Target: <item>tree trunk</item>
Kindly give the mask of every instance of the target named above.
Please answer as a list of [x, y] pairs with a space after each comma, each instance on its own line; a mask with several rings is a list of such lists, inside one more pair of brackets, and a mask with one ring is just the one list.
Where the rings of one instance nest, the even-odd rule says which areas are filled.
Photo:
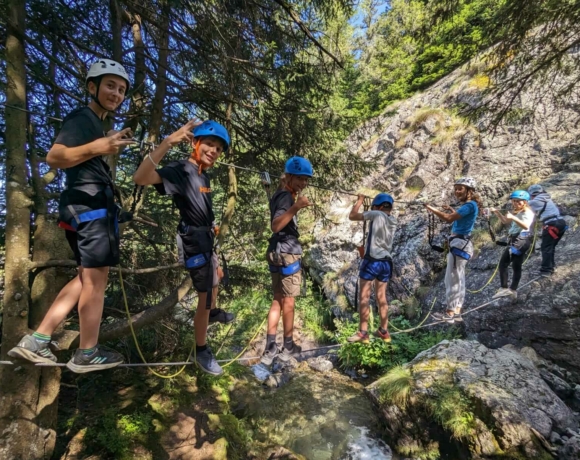
[[[29, 299], [28, 272], [30, 233], [30, 191], [28, 184], [26, 157], [26, 114], [19, 110], [6, 108], [6, 132], [11, 134], [6, 138], [6, 184], [7, 188], [6, 207], [6, 250], [3, 336], [0, 357], [6, 360], [8, 352], [28, 330]], [[16, 368], [0, 365], [0, 458], [19, 460], [48, 458], [47, 448], [51, 443], [50, 431], [39, 425], [36, 416], [50, 402], [45, 400], [39, 386], [41, 370], [33, 367]], [[7, 104], [26, 110], [26, 81], [24, 37], [25, 33], [25, 12], [26, 2], [22, 0], [7, 0], [7, 29], [6, 50]]]

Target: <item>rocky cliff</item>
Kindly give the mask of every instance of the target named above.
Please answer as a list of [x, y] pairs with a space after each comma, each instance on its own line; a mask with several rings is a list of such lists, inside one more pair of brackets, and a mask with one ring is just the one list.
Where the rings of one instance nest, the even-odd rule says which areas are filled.
[[[389, 300], [403, 300], [411, 294], [419, 298], [425, 307], [436, 297], [435, 309], [444, 308], [443, 276], [444, 257], [430, 249], [427, 239], [427, 215], [419, 201], [440, 204], [452, 204], [452, 185], [455, 178], [464, 175], [475, 176], [486, 206], [506, 204], [509, 192], [536, 182], [543, 183], [559, 205], [571, 228], [557, 250], [558, 271], [553, 279], [533, 282], [522, 289], [517, 303], [497, 302], [466, 316], [464, 322], [467, 335], [490, 347], [498, 347], [508, 343], [531, 346], [543, 357], [555, 362], [568, 372], [572, 381], [580, 382], [580, 263], [580, 232], [576, 232], [578, 211], [580, 206], [580, 130], [578, 105], [555, 106], [547, 92], [543, 103], [537, 104], [537, 94], [523, 94], [516, 107], [509, 112], [505, 123], [493, 133], [480, 131], [486, 120], [474, 124], [466, 123], [458, 114], [460, 109], [477, 105], [488, 79], [479, 73], [482, 64], [477, 62], [455, 71], [424, 92], [390, 107], [380, 116], [361, 127], [345, 143], [352, 153], [374, 162], [377, 168], [356, 190], [369, 195], [388, 190], [397, 200], [396, 212], [399, 222], [394, 244], [395, 278], [390, 285]], [[342, 310], [353, 303], [358, 264], [355, 248], [362, 241], [362, 225], [349, 222], [347, 216], [353, 201], [352, 197], [342, 195], [329, 202], [327, 219], [315, 228], [315, 240], [307, 258], [311, 273], [323, 286], [328, 297]], [[502, 249], [491, 242], [482, 218], [473, 235], [478, 251], [468, 267], [467, 286], [474, 291], [486, 284], [496, 267]], [[466, 308], [477, 306], [489, 300], [500, 284], [496, 276], [482, 292], [468, 295]], [[537, 251], [525, 265], [522, 285], [535, 277], [540, 258]], [[440, 224], [437, 229], [439, 243], [447, 228]]]

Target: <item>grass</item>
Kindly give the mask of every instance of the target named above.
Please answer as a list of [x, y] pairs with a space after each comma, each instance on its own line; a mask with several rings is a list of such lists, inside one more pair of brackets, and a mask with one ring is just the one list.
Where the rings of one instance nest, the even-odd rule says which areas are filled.
[[392, 369], [381, 379], [381, 383], [379, 387], [380, 401], [382, 403], [391, 403], [396, 405], [402, 409], [406, 407], [414, 381], [410, 369], [402, 366], [397, 366]]
[[426, 405], [435, 419], [440, 423], [443, 428], [450, 432], [452, 437], [459, 440], [468, 440], [476, 434], [476, 418], [473, 411], [474, 408], [472, 402], [456, 387], [451, 383], [440, 381], [433, 386], [434, 394], [426, 399]]

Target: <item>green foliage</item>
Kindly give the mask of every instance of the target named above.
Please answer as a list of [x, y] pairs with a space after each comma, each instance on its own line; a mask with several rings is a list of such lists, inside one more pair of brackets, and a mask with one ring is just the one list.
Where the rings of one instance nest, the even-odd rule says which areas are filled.
[[145, 444], [147, 436], [153, 428], [151, 413], [143, 412], [134, 412], [130, 414], [121, 415], [116, 408], [111, 408], [106, 410], [88, 426], [83, 440], [87, 453], [104, 452], [108, 453], [119, 459], [129, 458], [129, 449], [132, 443], [138, 441]]
[[245, 421], [239, 419], [233, 415], [229, 414], [209, 414], [209, 423], [210, 429], [216, 431], [227, 440], [227, 456], [228, 460], [243, 460], [248, 458], [248, 447], [252, 440], [252, 432]]
[[[349, 343], [345, 340], [358, 330], [358, 315], [356, 315], [353, 322], [335, 320], [336, 330], [335, 335], [338, 342], [344, 345], [337, 351], [344, 367], [354, 366], [372, 370], [385, 370], [410, 361], [420, 352], [429, 348], [444, 340], [451, 340], [459, 336], [459, 330], [452, 328], [444, 331], [434, 332], [423, 330], [419, 330], [415, 332], [393, 335], [391, 344], [380, 340], [371, 340], [370, 344], [354, 343]], [[400, 329], [406, 329], [412, 326], [409, 321], [399, 317], [390, 322]], [[371, 324], [368, 329], [372, 330]]]
[[467, 440], [476, 434], [476, 427], [473, 403], [455, 386], [451, 383], [443, 382], [439, 382], [433, 386], [433, 393], [430, 397], [426, 398], [426, 403], [433, 416], [444, 428], [450, 432], [453, 438]]
[[381, 403], [392, 403], [402, 408], [406, 406], [413, 383], [413, 378], [410, 369], [402, 366], [397, 366], [392, 369], [381, 379], [379, 389], [380, 399]]

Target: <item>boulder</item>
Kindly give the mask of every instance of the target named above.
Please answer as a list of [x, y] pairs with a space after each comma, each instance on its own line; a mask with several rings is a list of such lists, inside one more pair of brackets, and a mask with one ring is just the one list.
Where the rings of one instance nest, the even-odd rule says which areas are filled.
[[577, 428], [572, 412], [547, 384], [532, 361], [516, 351], [505, 349], [491, 349], [475, 341], [455, 340], [445, 341], [421, 353], [403, 368], [395, 368], [367, 388], [367, 392], [378, 407], [386, 427], [387, 442], [402, 455], [424, 458], [444, 453], [454, 458], [493, 458], [505, 454], [544, 459], [550, 447], [548, 440], [554, 431], [558, 435]]
[[308, 364], [310, 368], [316, 371], [325, 373], [331, 371], [334, 367], [333, 363], [330, 360], [323, 356], [321, 356], [316, 358], [312, 358], [308, 360]]
[[576, 460], [580, 459], [580, 436], [574, 436], [566, 441], [564, 445], [560, 448], [558, 453], [560, 460]]

